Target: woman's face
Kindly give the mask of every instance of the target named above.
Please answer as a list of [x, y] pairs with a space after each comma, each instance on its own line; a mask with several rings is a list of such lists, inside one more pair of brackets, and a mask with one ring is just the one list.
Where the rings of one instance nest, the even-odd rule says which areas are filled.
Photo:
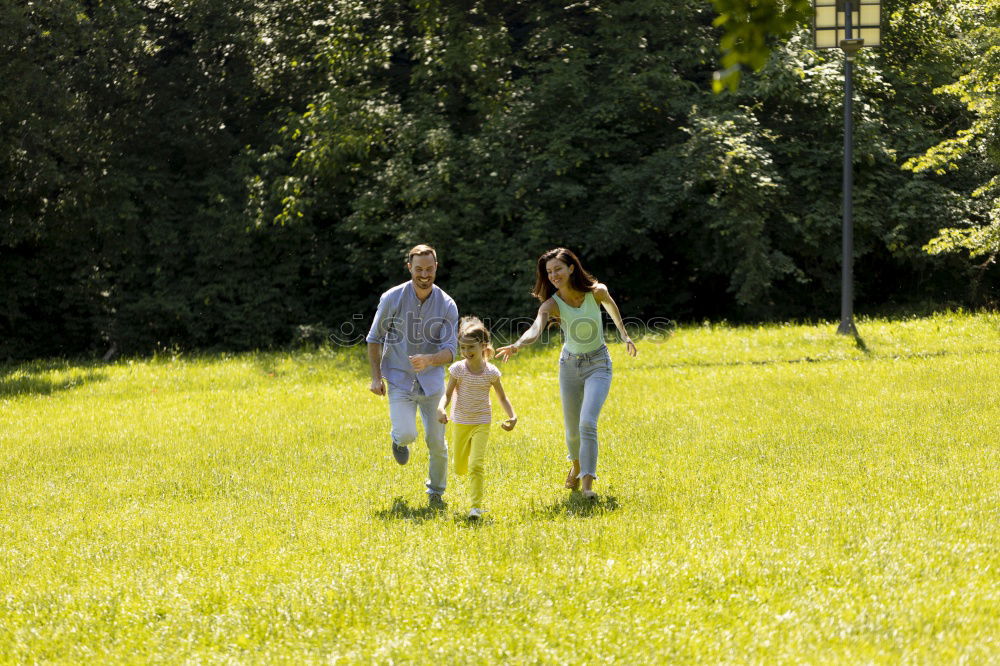
[[570, 277], [574, 269], [572, 266], [570, 266], [558, 259], [550, 259], [546, 264], [547, 277], [552, 285], [558, 290], [564, 285], [568, 286]]

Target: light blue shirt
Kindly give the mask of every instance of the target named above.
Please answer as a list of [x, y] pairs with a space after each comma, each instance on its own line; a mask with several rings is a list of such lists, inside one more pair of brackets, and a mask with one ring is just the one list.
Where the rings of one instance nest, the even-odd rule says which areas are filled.
[[382, 376], [392, 385], [402, 390], [413, 391], [419, 386], [427, 396], [443, 392], [445, 371], [442, 365], [431, 366], [418, 374], [413, 371], [408, 356], [419, 354], [435, 354], [447, 348], [455, 359], [457, 351], [458, 310], [454, 300], [436, 285], [432, 285], [431, 294], [421, 304], [411, 280], [390, 289], [382, 294], [375, 317], [366, 339], [367, 343], [378, 343], [383, 345], [381, 364]]

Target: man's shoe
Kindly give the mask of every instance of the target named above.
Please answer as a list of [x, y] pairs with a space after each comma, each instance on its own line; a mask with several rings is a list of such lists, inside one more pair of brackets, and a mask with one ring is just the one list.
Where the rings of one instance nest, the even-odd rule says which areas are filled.
[[392, 453], [397, 463], [404, 466], [409, 460], [409, 450], [407, 446], [399, 446], [392, 442]]
[[441, 509], [445, 508], [445, 504], [443, 500], [442, 495], [438, 493], [430, 493], [428, 496], [429, 507], [436, 509]]
[[478, 508], [472, 508], [469, 513], [468, 518], [470, 520], [478, 520], [481, 518], [483, 511]]

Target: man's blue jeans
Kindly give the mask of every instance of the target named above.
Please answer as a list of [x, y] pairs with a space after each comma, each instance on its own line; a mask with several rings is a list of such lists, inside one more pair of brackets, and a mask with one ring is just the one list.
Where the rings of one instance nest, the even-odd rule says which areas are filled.
[[388, 387], [388, 397], [390, 417], [392, 427], [391, 436], [394, 443], [400, 446], [409, 446], [417, 439], [416, 414], [419, 407], [425, 433], [425, 438], [429, 451], [429, 474], [426, 484], [428, 494], [442, 494], [446, 487], [448, 460], [448, 451], [445, 439], [445, 425], [437, 421], [437, 408], [443, 392], [432, 395], [425, 395], [417, 382], [412, 390], [399, 389], [390, 383]]
[[563, 351], [559, 361], [559, 377], [568, 457], [570, 461], [579, 460], [580, 466], [579, 478], [589, 475], [595, 478], [598, 452], [597, 422], [603, 405], [608, 395], [612, 379], [612, 363], [607, 347], [603, 346], [597, 350], [579, 355]]

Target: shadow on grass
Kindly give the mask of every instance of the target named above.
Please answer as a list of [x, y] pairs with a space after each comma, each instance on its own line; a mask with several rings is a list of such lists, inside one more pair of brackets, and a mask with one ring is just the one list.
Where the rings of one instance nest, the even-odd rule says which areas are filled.
[[615, 372], [631, 372], [636, 370], [661, 369], [747, 367], [758, 366], [809, 364], [842, 363], [861, 360], [872, 361], [927, 360], [942, 358], [1000, 354], [1000, 349], [991, 349], [983, 348], [966, 350], [917, 352], [901, 353], [897, 354], [872, 352], [861, 338], [856, 338], [855, 345], [865, 356], [861, 358], [839, 357], [808, 357], [789, 359], [771, 359], [736, 361], [704, 361], [653, 363], [634, 368], [624, 367], [620, 369], [616, 366]]
[[270, 378], [279, 378], [285, 373], [278, 368], [278, 364], [281, 359], [272, 354], [264, 353], [253, 353], [250, 357], [255, 368], [261, 375]]
[[587, 499], [578, 491], [574, 491], [566, 497], [553, 503], [534, 508], [530, 513], [535, 517], [551, 519], [564, 516], [585, 518], [608, 513], [616, 510], [621, 506], [614, 495], [599, 495], [594, 499]]
[[871, 355], [870, 351], [864, 340], [859, 333], [855, 331], [853, 334], [854, 339], [856, 348], [867, 355]]
[[375, 517], [384, 521], [399, 520], [407, 520], [419, 523], [443, 516], [447, 507], [443, 504], [439, 505], [426, 504], [416, 507], [411, 507], [404, 498], [396, 497], [391, 507], [375, 512]]
[[467, 514], [463, 513], [456, 513], [453, 517], [453, 521], [457, 527], [475, 530], [479, 529], [483, 529], [489, 526], [493, 525], [493, 520], [488, 513], [477, 519], [470, 519]]
[[80, 387], [86, 384], [106, 380], [106, 375], [100, 372], [90, 371], [78, 376], [58, 380], [54, 380], [44, 375], [45, 370], [13, 373], [6, 375], [0, 375], [0, 398], [27, 395], [49, 395], [53, 393]]

